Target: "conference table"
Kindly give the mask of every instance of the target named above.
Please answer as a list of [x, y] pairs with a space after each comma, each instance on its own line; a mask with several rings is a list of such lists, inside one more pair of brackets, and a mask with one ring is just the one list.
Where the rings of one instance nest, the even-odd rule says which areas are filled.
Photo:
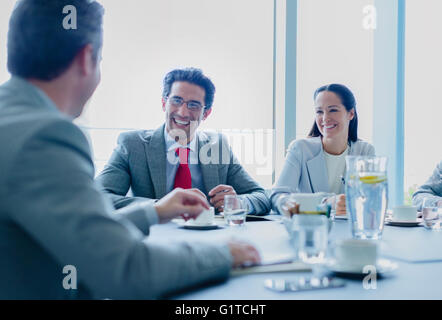
[[[430, 230], [422, 226], [412, 227], [402, 227], [385, 225], [382, 240], [379, 240], [380, 257], [388, 260], [397, 265], [396, 269], [376, 279], [375, 283], [370, 288], [364, 287], [362, 278], [342, 278], [345, 282], [345, 286], [337, 288], [332, 288], [294, 292], [277, 292], [266, 288], [264, 284], [266, 280], [290, 280], [295, 278], [313, 276], [311, 271], [299, 271], [243, 274], [231, 276], [227, 281], [203, 286], [186, 291], [170, 297], [171, 299], [200, 300], [251, 300], [346, 299], [442, 299], [442, 231]], [[270, 221], [249, 221], [242, 227], [227, 227], [222, 220], [216, 219], [220, 227], [214, 230], [192, 230], [184, 229], [181, 223], [175, 221], [162, 225], [152, 226], [148, 241], [157, 242], [172, 241], [190, 241], [217, 242], [224, 241], [232, 237], [250, 242], [258, 248], [263, 262], [268, 263], [289, 259], [294, 254], [289, 235], [281, 221], [281, 217], [277, 215], [268, 215]], [[335, 220], [329, 235], [329, 245], [339, 239], [352, 238], [348, 220]], [[314, 267], [315, 274], [337, 276], [325, 267]]]

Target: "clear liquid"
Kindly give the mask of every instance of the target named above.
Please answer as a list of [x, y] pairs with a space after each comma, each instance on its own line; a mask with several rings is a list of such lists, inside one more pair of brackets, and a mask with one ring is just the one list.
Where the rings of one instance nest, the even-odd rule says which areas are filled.
[[294, 249], [298, 256], [303, 262], [310, 263], [319, 263], [324, 260], [327, 247], [327, 230], [325, 226], [313, 228], [305, 227], [304, 226], [300, 229], [293, 231], [291, 242]]
[[246, 216], [246, 210], [244, 209], [234, 209], [236, 210], [226, 211], [224, 212], [224, 216], [226, 224], [230, 226], [241, 226], [245, 224]]
[[[346, 185], [346, 204], [349, 215], [352, 232], [354, 238], [367, 239], [381, 239], [388, 202], [388, 183], [384, 173], [371, 172], [358, 175], [357, 174], [349, 175]], [[376, 177], [371, 180], [370, 177]]]

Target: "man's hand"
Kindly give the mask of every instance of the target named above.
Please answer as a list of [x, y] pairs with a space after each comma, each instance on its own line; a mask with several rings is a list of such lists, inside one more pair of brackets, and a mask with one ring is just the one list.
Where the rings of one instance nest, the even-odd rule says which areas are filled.
[[256, 248], [252, 245], [246, 242], [235, 240], [229, 240], [228, 244], [231, 254], [233, 258], [233, 267], [249, 266], [259, 264], [261, 260], [260, 256]]
[[181, 215], [186, 219], [195, 218], [203, 211], [210, 208], [205, 196], [202, 192], [196, 189], [190, 189], [186, 190], [179, 188], [177, 188], [156, 202], [154, 205], [158, 215], [160, 223], [165, 223]]
[[345, 194], [338, 194], [340, 195], [336, 195], [336, 215], [346, 215], [346, 199]]
[[224, 185], [221, 184], [212, 189], [208, 194], [210, 198], [210, 203], [219, 211], [217, 212], [222, 212], [224, 209], [224, 196], [227, 195], [235, 195], [237, 194], [233, 187], [232, 186]]

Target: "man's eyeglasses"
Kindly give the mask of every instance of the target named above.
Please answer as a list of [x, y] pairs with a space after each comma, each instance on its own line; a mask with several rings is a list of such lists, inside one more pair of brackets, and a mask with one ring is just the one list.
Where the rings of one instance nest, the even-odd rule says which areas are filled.
[[184, 101], [184, 99], [180, 97], [176, 96], [173, 96], [168, 99], [170, 103], [173, 107], [180, 107], [184, 104], [186, 104], [188, 109], [192, 111], [199, 111], [204, 107], [200, 102], [192, 100], [188, 101]]

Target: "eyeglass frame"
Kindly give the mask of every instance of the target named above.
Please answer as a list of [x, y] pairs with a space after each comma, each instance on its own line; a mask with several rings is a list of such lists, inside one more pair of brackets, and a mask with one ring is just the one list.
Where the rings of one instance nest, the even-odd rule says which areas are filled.
[[[185, 103], [188, 110], [196, 112], [196, 111], [200, 111], [203, 109], [207, 109], [207, 106], [202, 105], [199, 101], [193, 100], [191, 100], [185, 101], [182, 97], [178, 96], [167, 96], [166, 99], [168, 100], [173, 98], [182, 100], [179, 106], [169, 101], [171, 105], [178, 108], [183, 106]], [[201, 106], [196, 109], [197, 108], [189, 108], [189, 103], [190, 103], [192, 102], [196, 103], [200, 105]]]

